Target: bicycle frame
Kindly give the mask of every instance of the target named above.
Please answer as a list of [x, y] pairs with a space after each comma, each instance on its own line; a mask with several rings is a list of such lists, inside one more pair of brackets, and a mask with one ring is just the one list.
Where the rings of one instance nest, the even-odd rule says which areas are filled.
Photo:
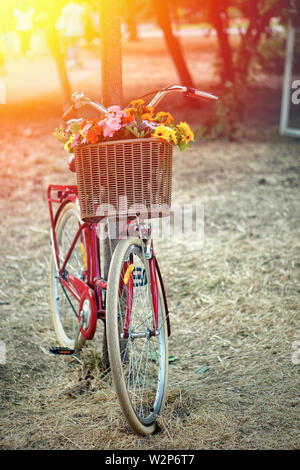
[[[66, 255], [64, 260], [60, 263], [60, 256], [56, 237], [55, 226], [60, 213], [67, 202], [72, 202], [76, 204], [77, 198], [77, 186], [49, 185], [47, 194], [51, 225], [51, 240], [53, 257], [57, 272], [59, 273], [59, 279], [62, 285], [72, 296], [79, 303], [78, 316], [79, 323], [81, 321], [82, 309], [84, 301], [88, 300], [90, 304], [90, 315], [88, 328], [81, 327], [81, 333], [87, 340], [91, 340], [95, 334], [98, 317], [104, 321], [106, 316], [105, 305], [105, 296], [107, 285], [107, 281], [101, 278], [100, 261], [100, 252], [99, 239], [97, 233], [97, 224], [84, 222], [80, 224]], [[149, 260], [149, 266], [151, 290], [153, 302], [154, 322], [152, 335], [155, 335], [158, 328], [158, 287], [156, 273], [158, 273], [159, 278], [162, 288], [166, 310], [168, 326], [168, 332], [170, 335], [170, 323], [165, 293], [157, 262], [153, 250], [153, 244], [151, 240], [151, 256]], [[66, 269], [67, 264], [80, 237], [84, 237], [86, 252], [86, 269], [84, 281], [68, 273]], [[129, 324], [132, 305], [133, 287], [133, 282], [131, 274], [129, 280], [129, 290], [130, 294], [127, 303], [126, 320], [123, 333], [126, 337], [127, 327]], [[123, 227], [120, 238], [123, 238], [127, 232], [130, 224], [126, 223]], [[54, 216], [53, 204], [60, 204]], [[52, 196], [53, 191], [57, 191], [57, 197]]]

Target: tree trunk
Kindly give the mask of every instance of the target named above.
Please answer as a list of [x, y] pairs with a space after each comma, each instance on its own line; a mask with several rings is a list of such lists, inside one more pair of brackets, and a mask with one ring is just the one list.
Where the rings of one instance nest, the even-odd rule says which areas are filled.
[[118, 105], [122, 108], [122, 60], [121, 37], [121, 24], [119, 7], [120, 3], [119, 0], [100, 0], [100, 19], [101, 41], [101, 64], [102, 86], [102, 102], [106, 107], [114, 105]]
[[125, 11], [127, 25], [129, 34], [129, 40], [132, 41], [137, 41], [138, 39], [137, 29], [136, 16], [135, 12], [137, 7], [136, 0], [127, 0], [127, 3], [125, 4], [126, 12]]
[[182, 85], [193, 87], [194, 86], [193, 81], [186, 64], [178, 38], [173, 34], [170, 16], [168, 0], [153, 0], [153, 4], [158, 23], [161, 28], [163, 32], [166, 43], [180, 79]]
[[[121, 27], [120, 12], [119, 8], [120, 4], [119, 0], [100, 0], [100, 17], [101, 39], [101, 64], [102, 86], [102, 97], [101, 102], [107, 107], [114, 105], [118, 105], [122, 108], [122, 60], [121, 37]], [[109, 267], [111, 259], [111, 247], [108, 237], [103, 240], [101, 245], [103, 260], [103, 276], [107, 279]], [[113, 251], [116, 245], [116, 240], [111, 241]]]
[[227, 31], [226, 3], [222, 4], [224, 2], [214, 1], [211, 5], [210, 18], [211, 22], [216, 30], [218, 38], [219, 46], [219, 55], [221, 62], [220, 78], [222, 83], [230, 82], [234, 82], [234, 71], [232, 54], [232, 50], [229, 41], [229, 37]]
[[258, 24], [254, 21], [249, 24], [247, 31], [245, 35], [242, 40], [237, 61], [237, 69], [240, 75], [241, 76], [247, 79], [249, 74], [249, 71], [252, 59], [255, 55], [262, 35], [270, 20], [271, 14], [268, 18], [266, 14], [266, 18], [259, 23]]

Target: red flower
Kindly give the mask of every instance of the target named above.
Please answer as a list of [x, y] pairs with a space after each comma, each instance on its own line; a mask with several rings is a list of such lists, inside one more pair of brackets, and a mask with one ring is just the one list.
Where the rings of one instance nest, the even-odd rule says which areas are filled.
[[96, 121], [92, 128], [92, 131], [98, 136], [102, 134], [103, 132], [103, 130], [101, 126], [100, 127]]
[[82, 131], [87, 124], [89, 122], [85, 119], [81, 122], [80, 127]]
[[134, 121], [135, 117], [134, 119], [134, 116], [131, 115], [126, 113], [126, 115], [122, 117], [122, 124], [126, 124], [131, 122]]
[[98, 139], [98, 137], [93, 131], [89, 129], [87, 132], [86, 137], [85, 136], [87, 143], [91, 143], [92, 144], [97, 143]]
[[74, 172], [76, 171], [75, 168], [75, 159], [74, 155], [70, 155], [69, 160], [69, 167], [70, 171]]

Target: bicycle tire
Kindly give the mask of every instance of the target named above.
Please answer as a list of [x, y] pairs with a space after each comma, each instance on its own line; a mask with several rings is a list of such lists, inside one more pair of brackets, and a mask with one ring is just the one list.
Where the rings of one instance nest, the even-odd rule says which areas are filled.
[[[161, 286], [157, 275], [159, 306], [159, 334], [155, 336], [149, 335], [149, 331], [153, 329], [153, 319], [152, 296], [142, 253], [142, 243], [137, 237], [120, 240], [113, 254], [110, 267], [108, 280], [106, 318], [108, 350], [112, 375], [117, 396], [124, 415], [129, 425], [136, 434], [144, 435], [151, 434], [156, 430], [156, 418], [164, 407], [167, 389], [168, 361], [168, 338], [165, 305]], [[124, 271], [128, 265], [128, 258], [134, 267], [132, 273], [133, 281], [133, 291], [132, 306], [128, 328], [128, 339], [122, 339], [120, 334], [124, 329], [124, 298], [127, 304], [128, 289], [124, 279]], [[140, 334], [148, 332], [146, 337], [135, 337], [139, 329]]]

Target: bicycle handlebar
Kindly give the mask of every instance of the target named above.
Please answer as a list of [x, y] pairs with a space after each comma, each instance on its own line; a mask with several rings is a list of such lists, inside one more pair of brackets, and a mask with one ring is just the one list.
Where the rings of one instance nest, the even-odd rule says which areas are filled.
[[63, 116], [62, 117], [65, 122], [66, 120], [66, 122], [76, 117], [76, 110], [73, 105], [63, 114]]
[[218, 100], [218, 97], [209, 93], [204, 92], [196, 89], [194, 88], [184, 86], [174, 85], [158, 92], [149, 104], [148, 106], [151, 107], [155, 107], [162, 99], [166, 94], [173, 91], [177, 92], [181, 92], [185, 94], [185, 96], [199, 99], [212, 100]]
[[76, 92], [71, 95], [72, 106], [63, 114], [63, 118], [66, 122], [67, 121], [71, 119], [75, 116], [76, 110], [80, 109], [83, 105], [88, 105], [92, 107], [101, 113], [107, 113], [108, 110], [102, 105], [95, 102], [94, 102], [87, 97], [85, 96], [84, 92]]
[[[198, 90], [194, 88], [184, 86], [174, 85], [159, 91], [149, 103], [148, 106], [155, 108], [165, 95], [171, 92], [180, 92], [185, 94], [185, 96], [199, 99], [210, 100], [218, 100], [218, 97], [209, 93]], [[71, 99], [73, 103], [71, 107], [64, 113], [63, 118], [66, 121], [70, 120], [74, 116], [75, 112], [83, 106], [88, 105], [92, 107], [101, 113], [107, 113], [108, 110], [102, 105], [94, 102], [85, 96], [84, 92], [76, 92], [72, 94]]]

